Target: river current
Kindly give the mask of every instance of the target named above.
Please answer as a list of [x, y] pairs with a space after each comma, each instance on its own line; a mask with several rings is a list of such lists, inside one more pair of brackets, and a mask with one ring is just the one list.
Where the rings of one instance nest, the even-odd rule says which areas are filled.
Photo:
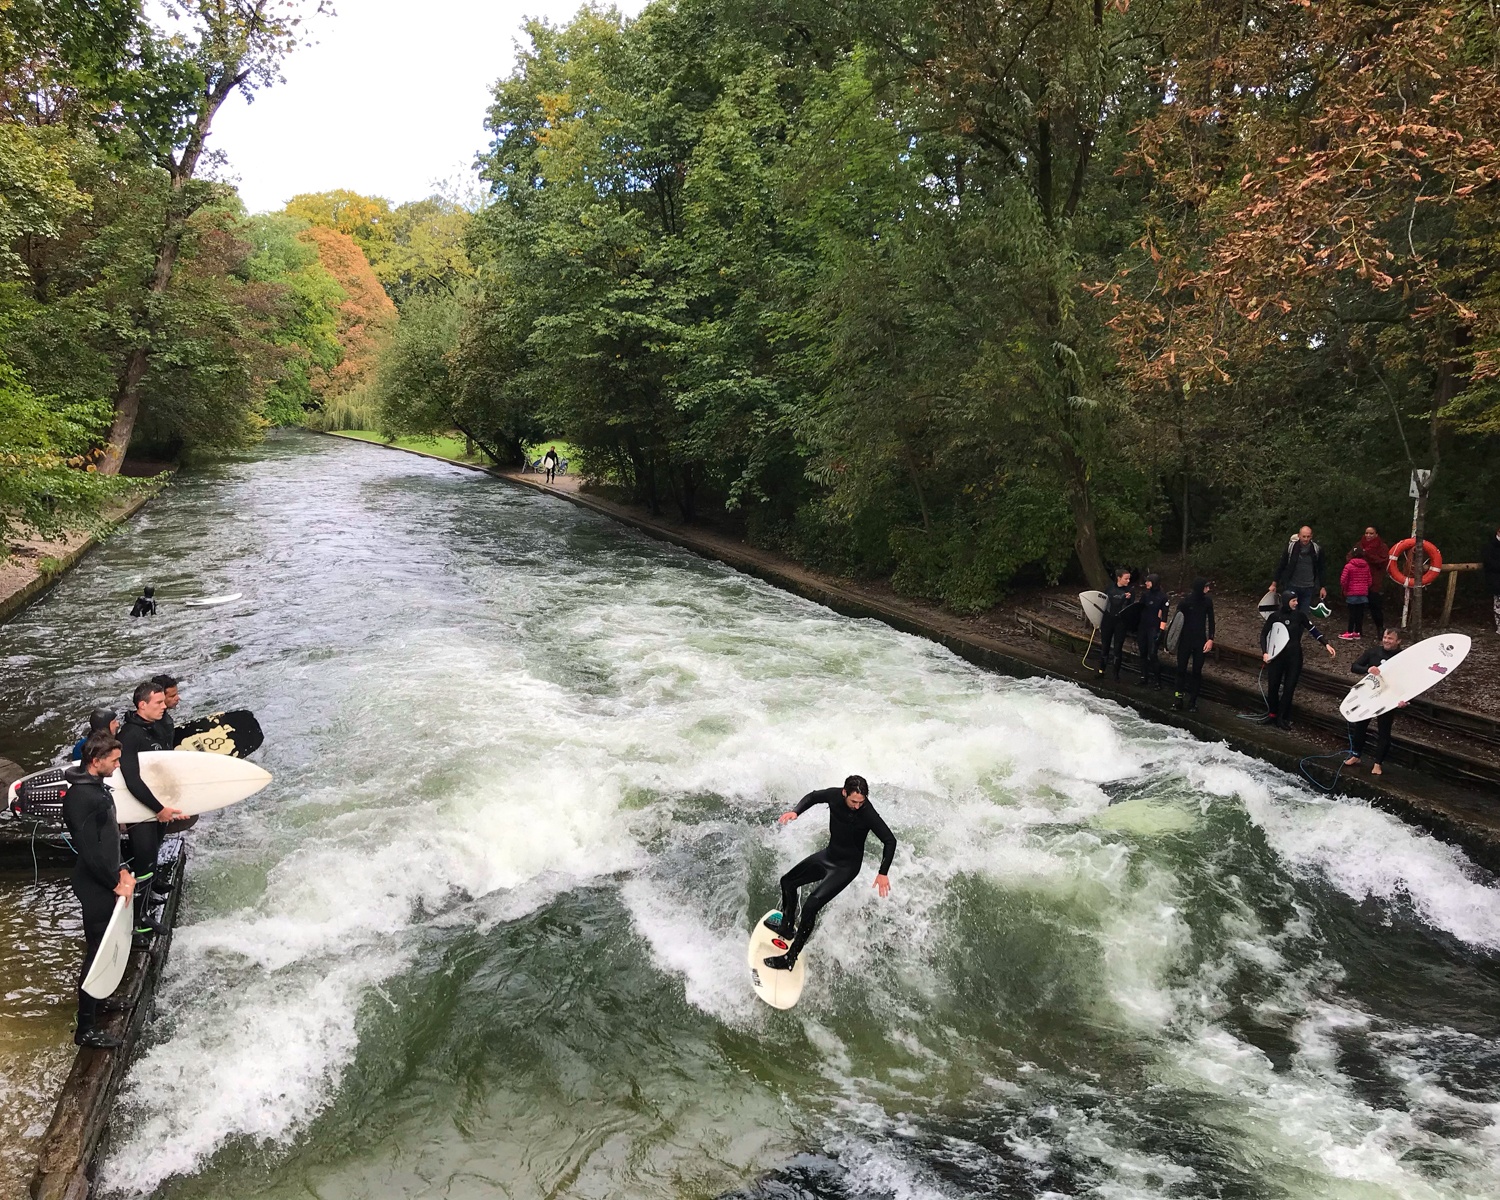
[[[139, 678], [163, 669], [183, 675], [184, 715], [248, 706], [263, 722], [269, 789], [200, 823], [156, 1024], [130, 1070], [101, 1167], [103, 1194], [178, 1198], [541, 1197], [1457, 1197], [1500, 1196], [1500, 892], [1457, 852], [1361, 803], [1325, 800], [1269, 766], [1150, 723], [1066, 684], [992, 676], [928, 642], [821, 608], [558, 501], [446, 465], [365, 445], [285, 433], [246, 456], [182, 475], [174, 486], [0, 635], [6, 704], [0, 728], [10, 757], [50, 760], [94, 703], [121, 700]], [[817, 812], [782, 830], [774, 818], [803, 792], [866, 774], [874, 803], [900, 838], [887, 901], [874, 894], [874, 845], [862, 877], [823, 915], [798, 1008], [774, 1013], [751, 994], [743, 956], [750, 922], [775, 903], [776, 876], [827, 833]], [[4, 877], [6, 1130], [38, 1135], [67, 1059], [77, 917], [57, 872]], [[150, 581], [164, 602], [156, 620], [128, 620], [130, 599]], [[180, 598], [240, 591], [245, 599], [214, 610], [182, 608]]]

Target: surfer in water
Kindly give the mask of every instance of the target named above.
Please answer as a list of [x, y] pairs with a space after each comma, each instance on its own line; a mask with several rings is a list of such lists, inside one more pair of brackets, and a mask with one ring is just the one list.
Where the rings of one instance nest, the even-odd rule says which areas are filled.
[[137, 617], [155, 615], [157, 611], [157, 605], [154, 599], [154, 586], [144, 586], [142, 595], [136, 599], [130, 613], [130, 617]]
[[[1261, 635], [1263, 660], [1269, 667], [1267, 674], [1267, 721], [1277, 724], [1281, 729], [1290, 729], [1293, 697], [1303, 667], [1302, 636], [1309, 633], [1322, 644], [1331, 658], [1336, 658], [1336, 650], [1302, 610], [1299, 594], [1294, 590], [1288, 590], [1281, 595], [1281, 608], [1265, 620]], [[1285, 624], [1289, 638], [1287, 646], [1273, 659], [1267, 649], [1270, 632], [1276, 624]]]
[[131, 850], [131, 861], [140, 887], [137, 891], [135, 933], [142, 948], [149, 946], [149, 936], [162, 932], [162, 928], [148, 913], [151, 893], [164, 894], [169, 888], [145, 885], [153, 879], [166, 822], [185, 818], [183, 812], [158, 800], [140, 775], [140, 757], [141, 752], [172, 749], [170, 743], [163, 745], [158, 739], [158, 724], [165, 712], [165, 690], [152, 680], [137, 686], [133, 696], [135, 709], [124, 716], [119, 735], [122, 751], [119, 766], [123, 780], [131, 794], [156, 813], [156, 819], [132, 823], [126, 828]]
[[96, 731], [86, 740], [79, 765], [68, 768], [63, 775], [69, 787], [63, 801], [63, 819], [78, 857], [70, 881], [81, 906], [85, 938], [85, 951], [78, 982], [78, 1011], [75, 1044], [97, 1048], [117, 1048], [122, 1041], [95, 1026], [100, 1003], [81, 989], [112, 915], [117, 896], [132, 897], [137, 882], [129, 870], [122, 865], [114, 802], [104, 781], [119, 765], [122, 745], [106, 731]]
[[[1383, 631], [1381, 644], [1366, 651], [1351, 667], [1351, 672], [1359, 676], [1371, 675], [1378, 678], [1383, 664], [1401, 651], [1399, 628], [1388, 628]], [[1374, 776], [1383, 774], [1382, 762], [1390, 750], [1393, 723], [1400, 708], [1406, 708], [1408, 701], [1401, 701], [1397, 707], [1375, 717], [1377, 736], [1371, 771]], [[1344, 766], [1359, 766], [1367, 740], [1370, 718], [1349, 723], [1351, 755], [1345, 761]]]
[[[873, 885], [884, 899], [890, 892], [888, 873], [898, 841], [868, 800], [868, 784], [861, 775], [847, 776], [842, 788], [827, 788], [808, 793], [792, 810], [782, 813], [777, 822], [784, 826], [816, 805], [828, 804], [830, 819], [829, 845], [796, 864], [781, 879], [781, 917], [767, 919], [766, 926], [791, 943], [784, 954], [764, 959], [767, 968], [791, 971], [813, 931], [818, 913], [856, 878], [862, 866], [867, 834], [874, 833], [884, 846], [881, 864]], [[810, 884], [815, 885], [802, 910], [800, 923], [798, 919], [799, 889]]]

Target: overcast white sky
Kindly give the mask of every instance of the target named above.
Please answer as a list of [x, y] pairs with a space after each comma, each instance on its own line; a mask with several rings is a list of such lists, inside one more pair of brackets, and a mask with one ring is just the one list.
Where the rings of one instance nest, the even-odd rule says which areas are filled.
[[[259, 93], [252, 105], [233, 97], [218, 114], [210, 146], [228, 155], [229, 171], [251, 213], [279, 209], [293, 194], [342, 188], [385, 197], [395, 204], [429, 195], [434, 182], [462, 175], [468, 182], [475, 153], [487, 144], [483, 122], [493, 82], [511, 70], [523, 18], [534, 15], [563, 23], [580, 7], [580, 0], [336, 0], [337, 16], [316, 21], [313, 33], [319, 44], [300, 47], [286, 63], [287, 83]], [[616, 7], [633, 16], [644, 4], [644, 0], [616, 0]]]

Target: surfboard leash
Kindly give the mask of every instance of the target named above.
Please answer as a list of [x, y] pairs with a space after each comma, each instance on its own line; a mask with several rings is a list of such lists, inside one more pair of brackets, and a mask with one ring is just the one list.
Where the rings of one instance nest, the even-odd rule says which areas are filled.
[[[1335, 793], [1347, 759], [1355, 756], [1351, 733], [1346, 732], [1346, 747], [1336, 752], [1308, 755], [1299, 760], [1299, 771], [1310, 783], [1324, 793], [1331, 796]], [[1325, 759], [1336, 758], [1340, 759], [1330, 783], [1324, 786], [1308, 771], [1306, 763]]]

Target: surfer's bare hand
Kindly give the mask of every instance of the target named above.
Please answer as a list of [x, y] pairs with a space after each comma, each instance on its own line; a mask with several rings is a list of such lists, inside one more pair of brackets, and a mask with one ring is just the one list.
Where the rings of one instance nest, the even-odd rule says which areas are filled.
[[1213, 649], [1214, 643], [1212, 638], [1205, 641], [1204, 648], [1204, 652], [1211, 652]]
[[873, 886], [878, 892], [880, 897], [884, 898], [888, 896], [890, 891], [890, 884], [888, 876], [880, 874], [875, 877]]
[[797, 819], [798, 814], [794, 811], [788, 810], [782, 814], [778, 819], [778, 824], [783, 825]]
[[1270, 653], [1263, 653], [1263, 662], [1268, 664], [1271, 658]]
[[168, 823], [172, 821], [185, 819], [186, 815], [182, 810], [165, 804], [156, 815], [156, 821], [163, 823]]
[[1409, 702], [1404, 700], [1398, 702], [1398, 706], [1403, 708], [1408, 706]]
[[1331, 645], [1327, 645], [1325, 648], [1331, 658], [1336, 658], [1337, 654], [1336, 649]]
[[1370, 675], [1378, 678], [1381, 672], [1379, 666], [1373, 666], [1368, 669], [1367, 673]]
[[134, 877], [128, 870], [121, 868], [118, 881], [113, 893], [127, 899], [132, 897], [135, 889], [136, 881]]

